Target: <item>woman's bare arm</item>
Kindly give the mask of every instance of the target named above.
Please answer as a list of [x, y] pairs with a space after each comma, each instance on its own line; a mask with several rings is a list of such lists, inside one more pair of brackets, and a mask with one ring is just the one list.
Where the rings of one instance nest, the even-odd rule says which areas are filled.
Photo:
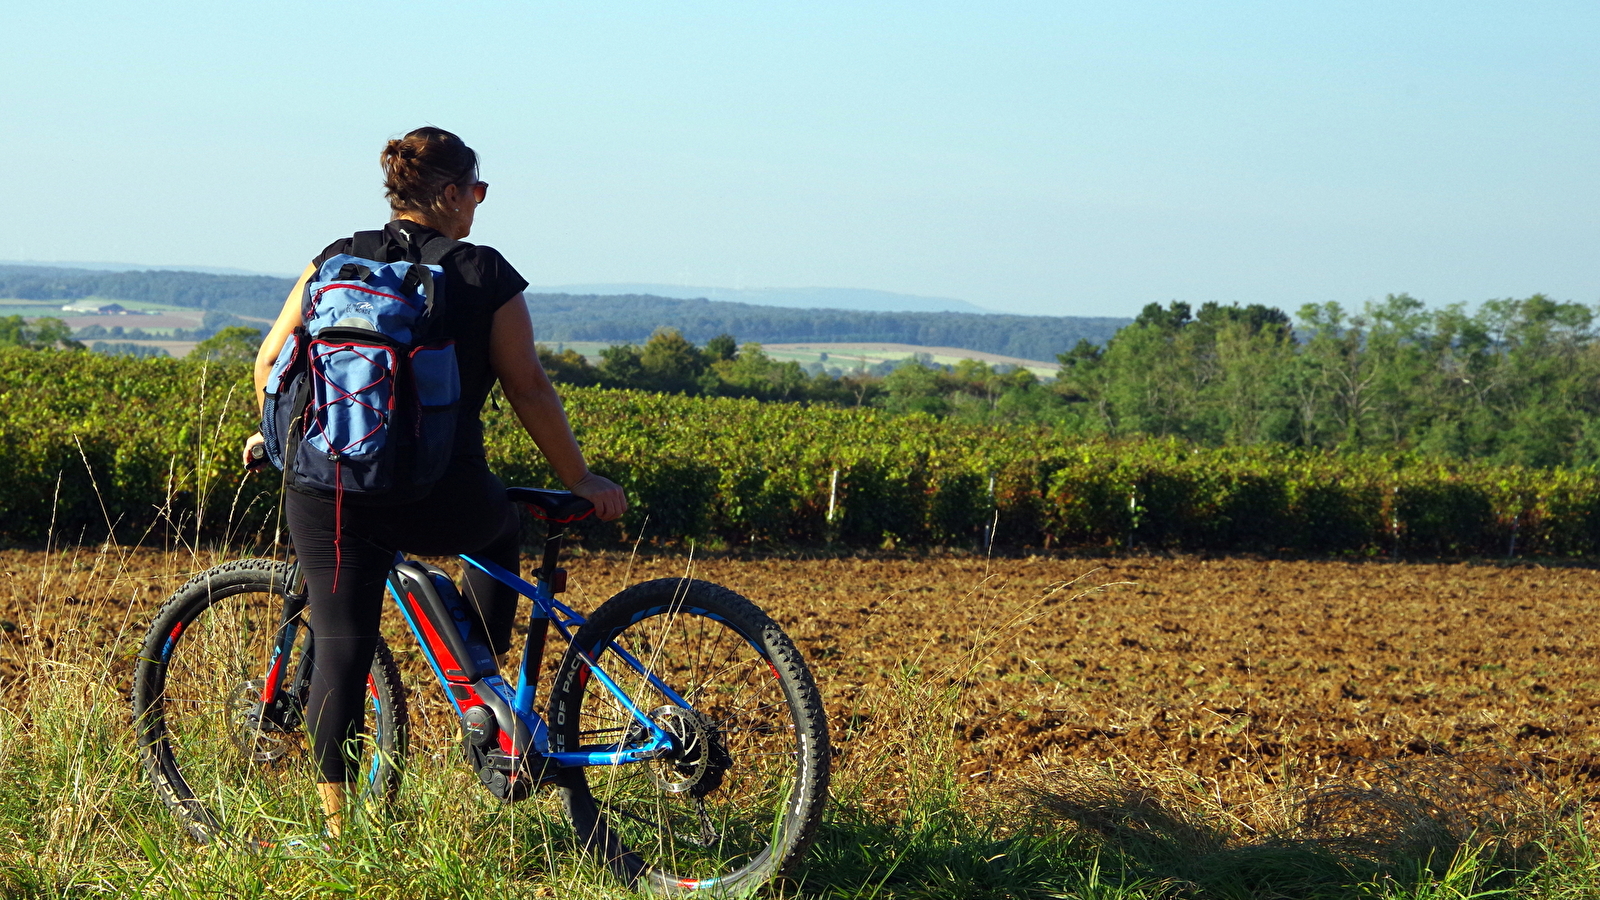
[[315, 266], [308, 265], [290, 292], [275, 322], [263, 340], [254, 365], [254, 380], [259, 408], [264, 408], [264, 389], [273, 366], [284, 344], [294, 328], [302, 324], [301, 299], [307, 283], [315, 273]]
[[[308, 265], [290, 292], [276, 320], [263, 341], [254, 364], [254, 382], [259, 409], [264, 410], [265, 398], [264, 390], [277, 357], [290, 334], [302, 322], [301, 299], [306, 284], [315, 272], [315, 266]], [[251, 458], [251, 450], [257, 445], [264, 443], [264, 437], [258, 431], [247, 439], [243, 452], [244, 464], [249, 467], [258, 463]]]
[[517, 417], [568, 489], [594, 503], [597, 515], [604, 520], [614, 520], [626, 511], [627, 504], [621, 488], [609, 480], [590, 472], [572, 432], [559, 397], [538, 360], [532, 325], [523, 296], [519, 294], [498, 309], [493, 319], [490, 342], [490, 363]]

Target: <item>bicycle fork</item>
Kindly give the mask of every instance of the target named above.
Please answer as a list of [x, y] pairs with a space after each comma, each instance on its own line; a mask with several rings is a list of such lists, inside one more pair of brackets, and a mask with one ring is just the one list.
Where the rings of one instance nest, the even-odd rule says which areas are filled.
[[300, 620], [309, 599], [297, 564], [291, 564], [286, 576], [285, 598], [276, 639], [272, 649], [266, 675], [262, 678], [259, 699], [259, 727], [290, 732], [300, 727], [303, 716], [299, 703], [303, 689], [308, 686], [314, 659], [312, 642], [308, 641], [304, 651], [295, 663], [294, 672], [286, 672], [286, 666], [293, 657], [292, 649], [299, 634]]

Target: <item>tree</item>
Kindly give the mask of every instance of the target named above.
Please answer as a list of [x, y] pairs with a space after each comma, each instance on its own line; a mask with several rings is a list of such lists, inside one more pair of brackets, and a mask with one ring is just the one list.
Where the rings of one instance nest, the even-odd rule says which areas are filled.
[[537, 349], [539, 360], [547, 375], [552, 381], [577, 386], [592, 386], [600, 383], [602, 379], [601, 372], [595, 366], [591, 365], [583, 355], [569, 347], [558, 354], [546, 345], [538, 344]]
[[26, 333], [26, 321], [21, 315], [0, 317], [0, 346], [18, 346], [31, 348], [31, 343]]
[[797, 362], [778, 363], [765, 354], [759, 343], [746, 343], [733, 358], [716, 363], [711, 370], [721, 382], [720, 391], [725, 394], [769, 400], [798, 400], [805, 396], [809, 380]]
[[608, 347], [600, 351], [601, 359], [598, 369], [602, 382], [606, 387], [644, 389], [648, 387], [644, 370], [641, 361], [641, 349], [635, 344], [622, 344]]
[[198, 343], [191, 353], [198, 358], [226, 361], [254, 361], [263, 339], [260, 329], [244, 326], [230, 326], [222, 329], [212, 336]]
[[706, 357], [675, 328], [659, 328], [644, 345], [640, 357], [641, 366], [652, 390], [676, 393], [697, 393], [700, 387], [699, 377], [707, 368]]
[[710, 339], [705, 345], [704, 353], [709, 363], [714, 364], [721, 361], [730, 361], [736, 357], [738, 348], [734, 336], [725, 332]]
[[59, 318], [43, 317], [29, 323], [20, 315], [0, 317], [0, 346], [14, 346], [29, 349], [64, 349], [83, 350], [83, 344], [73, 339], [71, 327]]
[[915, 360], [906, 360], [884, 379], [884, 388], [887, 394], [886, 408], [893, 412], [922, 412], [938, 416], [946, 415], [952, 406], [945, 397], [946, 387], [939, 371], [927, 367]]

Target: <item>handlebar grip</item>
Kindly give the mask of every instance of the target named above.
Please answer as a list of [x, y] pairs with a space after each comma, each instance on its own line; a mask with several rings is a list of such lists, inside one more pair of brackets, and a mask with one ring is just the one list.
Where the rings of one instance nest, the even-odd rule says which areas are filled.
[[248, 455], [247, 469], [253, 472], [261, 470], [270, 462], [264, 444], [255, 444], [249, 448]]

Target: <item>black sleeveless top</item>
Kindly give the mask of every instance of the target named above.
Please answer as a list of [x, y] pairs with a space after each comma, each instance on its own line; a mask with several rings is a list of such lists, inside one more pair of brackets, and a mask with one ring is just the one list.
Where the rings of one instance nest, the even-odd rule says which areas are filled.
[[[457, 362], [460, 375], [461, 395], [453, 460], [485, 457], [481, 409], [495, 381], [489, 359], [490, 334], [494, 312], [525, 289], [528, 282], [493, 248], [462, 242], [440, 261], [445, 273], [445, 313], [441, 320], [442, 333], [456, 341]], [[395, 245], [420, 244], [440, 233], [410, 220], [395, 220], [384, 226], [388, 236]], [[354, 239], [346, 236], [330, 244], [312, 262], [318, 269], [327, 259], [349, 251]], [[385, 263], [402, 257], [397, 253]]]

